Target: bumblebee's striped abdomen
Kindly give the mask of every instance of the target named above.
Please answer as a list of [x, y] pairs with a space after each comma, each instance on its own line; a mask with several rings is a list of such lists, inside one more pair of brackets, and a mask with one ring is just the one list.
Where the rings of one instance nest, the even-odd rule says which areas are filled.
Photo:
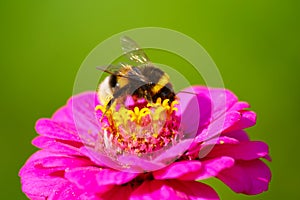
[[159, 91], [169, 83], [169, 77], [165, 72], [155, 84], [152, 88], [153, 89], [151, 89], [154, 94], [158, 93]]
[[175, 97], [176, 95], [173, 90], [171, 83], [169, 83], [167, 84], [160, 89], [157, 93], [152, 96], [154, 97], [152, 97], [154, 102], [156, 102], [157, 99], [160, 98], [163, 100], [165, 99], [169, 99], [170, 101], [170, 103], [175, 100]]

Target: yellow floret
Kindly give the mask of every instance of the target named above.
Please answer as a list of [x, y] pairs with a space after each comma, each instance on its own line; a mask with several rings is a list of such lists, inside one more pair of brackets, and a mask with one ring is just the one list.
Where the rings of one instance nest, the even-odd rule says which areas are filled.
[[143, 108], [140, 110], [137, 106], [136, 108], [135, 106], [134, 111], [130, 110], [128, 110], [129, 115], [131, 116], [130, 120], [133, 122], [134, 121], [138, 124], [140, 124], [142, 118], [147, 115], [150, 114], [150, 109], [148, 108]]

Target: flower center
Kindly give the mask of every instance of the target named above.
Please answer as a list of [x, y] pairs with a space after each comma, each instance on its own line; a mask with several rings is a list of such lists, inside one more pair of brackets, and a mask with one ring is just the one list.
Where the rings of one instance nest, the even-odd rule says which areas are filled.
[[114, 102], [110, 108], [104, 105], [97, 105], [95, 110], [102, 113], [99, 120], [102, 128], [99, 134], [99, 145], [98, 149], [102, 149], [107, 155], [112, 156], [121, 155], [125, 153], [140, 155], [147, 153], [151, 153], [173, 144], [176, 144], [182, 137], [181, 131], [179, 130], [180, 118], [177, 107], [178, 103], [176, 100], [172, 102], [168, 99], [163, 100], [159, 97], [156, 102], [148, 102], [144, 99], [133, 100], [132, 96], [128, 96], [124, 104]]

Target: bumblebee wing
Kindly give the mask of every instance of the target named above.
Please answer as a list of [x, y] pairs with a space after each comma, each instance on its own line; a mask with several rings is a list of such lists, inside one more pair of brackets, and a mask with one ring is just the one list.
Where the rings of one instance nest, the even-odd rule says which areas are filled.
[[102, 71], [103, 71], [110, 74], [124, 78], [127, 78], [135, 81], [142, 82], [147, 82], [147, 78], [141, 74], [140, 69], [136, 67], [129, 67], [133, 70], [131, 70], [126, 74], [121, 74], [120, 72], [122, 68], [128, 67], [128, 65], [124, 64], [120, 63], [122, 64], [115, 66], [116, 65], [103, 66], [99, 66], [95, 68]]
[[148, 57], [145, 53], [139, 46], [135, 41], [130, 38], [126, 36], [122, 36], [121, 39], [121, 46], [124, 53], [129, 59], [139, 64], [145, 64], [150, 62], [149, 58]]
[[141, 72], [140, 68], [136, 67], [132, 67], [132, 70], [127, 74], [129, 75], [127, 75], [129, 79], [134, 80], [138, 82], [146, 83], [148, 82], [148, 78], [144, 76]]

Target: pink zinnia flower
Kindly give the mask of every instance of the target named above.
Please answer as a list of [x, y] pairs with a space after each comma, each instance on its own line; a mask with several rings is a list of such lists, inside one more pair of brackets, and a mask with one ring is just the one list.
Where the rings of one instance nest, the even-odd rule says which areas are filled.
[[258, 194], [268, 189], [268, 185], [271, 178], [271, 172], [261, 158], [269, 160], [268, 147], [265, 143], [258, 141], [251, 141], [243, 129], [255, 125], [256, 117], [254, 112], [246, 110], [250, 106], [245, 102], [240, 102], [234, 94], [227, 90], [196, 86], [186, 90], [196, 94], [179, 93], [179, 99], [171, 104], [167, 102], [158, 102], [150, 105], [146, 102], [126, 101], [126, 105], [112, 107], [113, 112], [108, 113], [102, 117], [105, 108], [98, 103], [95, 92], [84, 93], [73, 97], [49, 119], [40, 119], [36, 124], [36, 130], [40, 135], [33, 140], [34, 145], [41, 149], [31, 156], [20, 171], [23, 192], [31, 199], [175, 199], [219, 199], [217, 193], [209, 186], [199, 181], [212, 177], [218, 178], [236, 192], [251, 195]]

